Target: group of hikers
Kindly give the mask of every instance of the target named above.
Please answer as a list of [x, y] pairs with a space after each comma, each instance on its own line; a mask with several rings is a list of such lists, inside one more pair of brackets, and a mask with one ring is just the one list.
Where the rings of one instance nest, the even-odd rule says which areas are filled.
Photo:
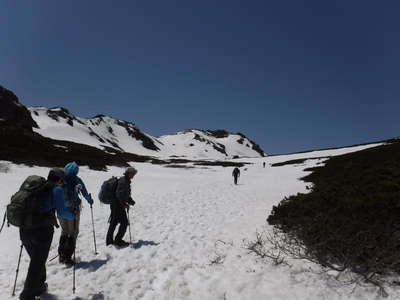
[[[78, 175], [79, 167], [76, 162], [70, 162], [63, 169], [55, 168], [50, 170], [46, 179], [42, 177], [33, 175], [26, 179], [17, 193], [12, 196], [11, 202], [7, 207], [7, 216], [8, 222], [19, 227], [20, 237], [22, 243], [20, 255], [24, 246], [30, 257], [30, 261], [23, 289], [19, 296], [19, 300], [32, 300], [47, 291], [46, 274], [46, 265], [54, 232], [54, 227], [61, 227], [61, 233], [58, 248], [58, 254], [59, 262], [72, 267], [75, 263], [73, 255], [75, 251], [77, 237], [79, 232], [80, 215], [82, 206], [81, 196], [86, 199], [92, 211], [93, 199], [87, 190], [83, 181]], [[131, 181], [138, 171], [133, 167], [128, 167], [121, 178], [116, 178], [116, 184], [114, 192], [115, 197], [109, 202], [111, 211], [106, 239], [106, 245], [115, 245], [118, 250], [130, 244], [123, 240], [128, 224], [127, 212], [135, 203], [131, 197]], [[22, 202], [26, 200], [25, 208], [30, 207], [29, 213], [21, 213]], [[119, 223], [119, 229], [114, 238], [114, 231]], [[37, 208], [33, 208], [36, 202]]]

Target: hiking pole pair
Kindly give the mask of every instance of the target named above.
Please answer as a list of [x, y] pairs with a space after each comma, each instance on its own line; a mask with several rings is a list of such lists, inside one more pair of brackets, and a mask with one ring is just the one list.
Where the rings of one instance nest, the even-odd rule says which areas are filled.
[[17, 266], [15, 279], [14, 284], [13, 290], [12, 292], [12, 296], [15, 296], [15, 292], [17, 279], [19, 271], [20, 262], [22, 254], [23, 246], [23, 245], [21, 242], [19, 257]]

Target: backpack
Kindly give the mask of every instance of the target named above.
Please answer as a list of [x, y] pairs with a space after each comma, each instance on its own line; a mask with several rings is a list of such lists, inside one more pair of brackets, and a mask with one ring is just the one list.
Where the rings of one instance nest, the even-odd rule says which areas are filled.
[[118, 178], [114, 176], [113, 177], [103, 182], [98, 197], [101, 203], [110, 205], [116, 198], [116, 190], [118, 182]]
[[66, 177], [66, 183], [64, 187], [65, 189], [65, 206], [73, 212], [79, 210], [80, 201], [79, 194], [81, 189], [81, 185], [79, 183], [78, 177], [74, 176], [70, 176], [72, 177]]
[[6, 210], [7, 219], [8, 223], [18, 227], [27, 228], [34, 227], [38, 220], [37, 216], [40, 216], [40, 210], [44, 197], [48, 197], [51, 195], [45, 193], [45, 189], [47, 181], [46, 179], [40, 176], [33, 175], [26, 178], [19, 190], [11, 198], [11, 202], [7, 205]]

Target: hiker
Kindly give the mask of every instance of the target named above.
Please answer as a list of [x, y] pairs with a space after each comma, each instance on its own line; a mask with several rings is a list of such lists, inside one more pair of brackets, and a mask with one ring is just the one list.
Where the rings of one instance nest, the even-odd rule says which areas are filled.
[[[127, 213], [126, 210], [129, 210], [129, 206], [135, 205], [135, 201], [131, 197], [131, 181], [137, 173], [136, 169], [132, 167], [128, 167], [125, 171], [123, 176], [120, 178], [118, 180], [116, 188], [115, 197], [110, 205], [111, 213], [109, 222], [110, 223], [106, 238], [106, 245], [114, 245], [120, 247], [125, 247], [130, 245], [122, 239], [125, 234], [127, 229], [128, 223]], [[114, 240], [114, 231], [119, 223], [119, 228]]]
[[27, 227], [20, 227], [20, 238], [22, 243], [30, 257], [30, 261], [27, 274], [25, 281], [23, 290], [18, 298], [21, 300], [34, 300], [36, 296], [40, 296], [42, 293], [46, 292], [48, 287], [46, 281], [46, 263], [53, 237], [54, 231], [54, 226], [58, 227], [55, 215], [55, 209], [54, 200], [52, 196], [52, 191], [58, 186], [64, 184], [64, 172], [60, 169], [50, 169], [47, 180], [37, 199], [41, 200], [40, 214], [32, 216], [32, 226]]
[[57, 187], [54, 192], [54, 197], [56, 201], [57, 215], [62, 230], [60, 238], [58, 250], [59, 258], [59, 262], [68, 265], [72, 265], [75, 263], [72, 258], [72, 256], [75, 250], [76, 242], [79, 231], [81, 201], [79, 194], [81, 193], [88, 203], [92, 206], [93, 202], [92, 198], [88, 192], [81, 178], [77, 176], [80, 167], [74, 162], [70, 162], [64, 167], [65, 179], [65, 185], [61, 187]]
[[232, 175], [234, 178], [234, 184], [237, 185], [238, 178], [240, 177], [240, 171], [238, 167], [235, 167], [232, 173]]
[[263, 162], [263, 168], [265, 168], [266, 164], [267, 163]]

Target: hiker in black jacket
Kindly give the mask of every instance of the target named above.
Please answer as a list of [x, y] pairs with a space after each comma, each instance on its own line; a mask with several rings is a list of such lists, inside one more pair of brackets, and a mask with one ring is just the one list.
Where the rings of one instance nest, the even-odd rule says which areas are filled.
[[240, 172], [239, 168], [235, 167], [232, 173], [232, 175], [234, 178], [234, 184], [237, 185], [238, 177], [240, 177]]
[[64, 172], [60, 169], [53, 169], [49, 172], [46, 185], [40, 195], [41, 203], [40, 214], [35, 219], [35, 224], [28, 228], [20, 228], [20, 238], [24, 247], [29, 255], [30, 259], [28, 270], [23, 289], [19, 297], [20, 300], [34, 300], [36, 296], [38, 296], [47, 291], [46, 274], [46, 264], [54, 232], [54, 226], [58, 227], [55, 215], [55, 207], [52, 195], [52, 190], [56, 187], [64, 183]]
[[[106, 240], [106, 245], [109, 245], [113, 244], [119, 247], [124, 247], [130, 245], [122, 239], [126, 232], [128, 224], [128, 220], [126, 210], [129, 210], [129, 205], [133, 206], [135, 203], [131, 197], [131, 181], [133, 177], [137, 174], [137, 169], [130, 167], [125, 170], [124, 176], [119, 179], [117, 185], [115, 198], [112, 202], [110, 206], [111, 212], [109, 229], [108, 230]], [[119, 223], [119, 228], [114, 240], [113, 238], [115, 229]]]

